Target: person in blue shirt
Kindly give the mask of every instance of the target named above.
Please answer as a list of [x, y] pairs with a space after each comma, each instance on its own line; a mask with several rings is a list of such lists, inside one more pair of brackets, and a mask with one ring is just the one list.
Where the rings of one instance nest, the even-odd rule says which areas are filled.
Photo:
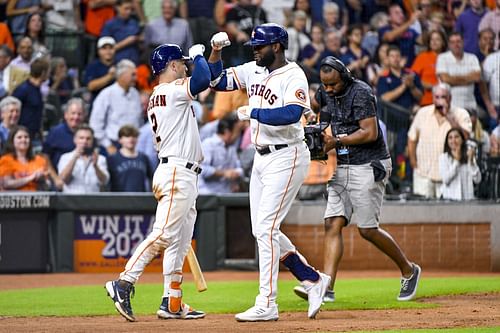
[[145, 192], [150, 191], [151, 187], [150, 185], [153, 173], [147, 156], [136, 151], [136, 148], [139, 131], [133, 126], [129, 125], [125, 125], [120, 128], [118, 135], [121, 147], [115, 154], [108, 157], [108, 168], [110, 172], [111, 188], [111, 192]]
[[75, 146], [73, 138], [76, 130], [81, 124], [83, 124], [86, 118], [86, 113], [84, 103], [81, 98], [71, 98], [64, 107], [64, 122], [51, 128], [43, 144], [43, 153], [47, 154], [51, 161], [53, 166], [57, 166], [60, 158], [63, 154], [74, 150]]
[[370, 60], [370, 56], [368, 52], [361, 45], [363, 37], [363, 26], [359, 24], [355, 24], [350, 26], [347, 32], [348, 46], [347, 50], [343, 53], [340, 59], [349, 69], [353, 75], [357, 78], [366, 82], [368, 82], [366, 69]]
[[109, 36], [114, 38], [116, 42], [115, 48], [116, 52], [115, 57], [115, 61], [118, 62], [123, 59], [128, 59], [132, 61], [137, 65], [139, 64], [139, 43], [142, 39], [141, 29], [138, 21], [131, 16], [133, 8], [133, 0], [118, 0], [116, 4], [116, 9], [117, 15], [112, 19], [106, 22], [101, 32], [101, 36]]

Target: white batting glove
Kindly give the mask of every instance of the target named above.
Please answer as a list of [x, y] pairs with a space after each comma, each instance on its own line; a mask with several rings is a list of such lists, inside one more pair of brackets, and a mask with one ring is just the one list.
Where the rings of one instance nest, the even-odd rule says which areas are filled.
[[194, 44], [189, 50], [188, 54], [191, 59], [194, 60], [196, 56], [200, 55], [202, 57], [205, 50], [205, 46], [202, 44]]
[[252, 109], [252, 108], [247, 105], [243, 105], [245, 106], [240, 106], [237, 110], [237, 114], [239, 119], [242, 121], [246, 120], [250, 120], [251, 117], [250, 117]]
[[219, 32], [215, 34], [214, 34], [212, 38], [211, 39], [211, 47], [216, 50], [220, 50], [225, 47], [231, 45], [228, 35], [226, 32]]

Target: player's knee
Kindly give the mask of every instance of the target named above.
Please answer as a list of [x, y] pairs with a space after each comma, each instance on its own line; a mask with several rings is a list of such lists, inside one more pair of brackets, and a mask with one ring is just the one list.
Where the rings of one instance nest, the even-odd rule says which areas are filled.
[[377, 228], [358, 228], [358, 230], [360, 234], [363, 238], [367, 240], [371, 240], [376, 234], [378, 230]]
[[325, 218], [324, 222], [325, 224], [325, 233], [330, 234], [340, 234], [342, 230], [342, 229], [345, 225], [345, 218], [341, 217], [328, 217], [330, 218]]

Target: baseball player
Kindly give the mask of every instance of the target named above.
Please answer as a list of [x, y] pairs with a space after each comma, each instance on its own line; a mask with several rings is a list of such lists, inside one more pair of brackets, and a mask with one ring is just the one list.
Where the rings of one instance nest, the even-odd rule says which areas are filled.
[[[159, 75], [159, 84], [154, 90], [150, 98], [147, 112], [152, 128], [160, 161], [153, 178], [153, 193], [158, 202], [155, 222], [152, 230], [145, 240], [138, 246], [118, 280], [106, 282], [105, 287], [118, 312], [129, 321], [135, 321], [129, 297], [134, 291], [134, 286], [145, 268], [160, 251], [165, 250], [163, 259], [164, 291], [162, 302], [157, 314], [160, 319], [190, 319], [203, 318], [205, 313], [194, 310], [182, 302], [182, 265], [189, 248], [196, 217], [195, 201], [198, 194], [197, 183], [198, 175], [201, 171], [199, 165], [203, 158], [196, 120], [191, 102], [197, 94], [209, 87], [210, 72], [206, 61], [203, 57], [204, 47], [200, 43], [189, 48], [189, 58], [184, 56], [180, 47], [174, 44], [165, 44], [156, 48], [151, 55], [151, 64], [154, 75]], [[194, 69], [192, 77], [186, 77], [186, 62], [190, 57], [194, 62]]]
[[241, 120], [250, 120], [252, 141], [256, 149], [250, 184], [250, 202], [252, 233], [257, 240], [259, 256], [260, 282], [259, 294], [256, 298], [255, 305], [246, 311], [235, 316], [237, 321], [270, 321], [278, 319], [278, 307], [276, 303], [279, 261], [283, 262], [308, 291], [309, 297], [308, 318], [315, 318], [321, 306], [323, 296], [330, 282], [330, 277], [315, 270], [298, 252], [292, 243], [280, 230], [280, 226], [288, 212], [299, 189], [307, 174], [310, 161], [310, 154], [304, 141], [304, 133], [300, 120], [304, 111], [310, 110], [307, 81], [304, 73], [297, 64], [287, 62], [284, 52], [288, 45], [288, 35], [285, 29], [279, 25], [270, 23], [256, 26], [248, 43], [253, 49], [255, 61], [222, 70], [221, 53], [222, 48], [230, 44], [227, 34], [223, 32], [215, 34], [211, 41], [212, 49], [209, 61], [212, 82], [211, 86], [217, 90], [228, 91], [239, 89], [246, 89], [249, 99], [249, 105], [240, 107], [237, 112]]

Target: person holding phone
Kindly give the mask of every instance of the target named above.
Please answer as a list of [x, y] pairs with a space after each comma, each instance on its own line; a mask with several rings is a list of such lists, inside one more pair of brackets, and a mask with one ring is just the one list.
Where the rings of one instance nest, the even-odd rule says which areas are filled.
[[60, 159], [58, 165], [59, 175], [64, 182], [63, 192], [68, 193], [87, 193], [98, 192], [108, 183], [109, 175], [105, 156], [99, 154], [94, 142], [94, 132], [88, 125], [83, 124], [76, 129], [74, 137], [75, 148], [73, 151], [63, 154]]
[[408, 132], [408, 153], [411, 166], [413, 170], [413, 193], [419, 195], [429, 198], [435, 199], [440, 197], [441, 184], [442, 180], [439, 170], [438, 158], [443, 151], [443, 144], [445, 143], [447, 131], [451, 128], [460, 128], [467, 140], [472, 132], [472, 123], [469, 114], [465, 109], [452, 106], [452, 97], [450, 92], [451, 86], [445, 83], [441, 83], [433, 87], [432, 91], [433, 97], [433, 104], [420, 108], [417, 112]]

